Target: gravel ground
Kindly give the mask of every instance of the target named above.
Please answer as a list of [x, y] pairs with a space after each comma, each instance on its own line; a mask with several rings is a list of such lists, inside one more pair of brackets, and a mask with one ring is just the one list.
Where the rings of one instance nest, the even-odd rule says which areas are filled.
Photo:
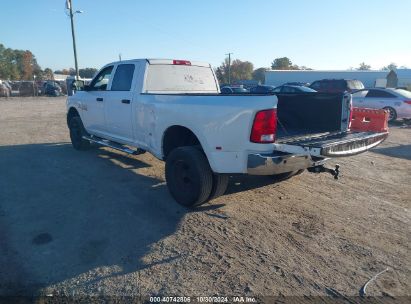
[[0, 100], [0, 295], [33, 294], [130, 296], [166, 294], [192, 296], [206, 295], [323, 296], [335, 291], [345, 296], [356, 296], [364, 283], [378, 272], [389, 269], [368, 286], [367, 293], [374, 296], [387, 295], [397, 298], [411, 295], [410, 219], [411, 177], [411, 128], [395, 126], [390, 129], [390, 136], [383, 144], [370, 152], [339, 160], [343, 177], [337, 182], [330, 175], [305, 173], [278, 184], [269, 177], [232, 177], [227, 194], [195, 210], [186, 210], [175, 203], [168, 193], [164, 178], [164, 164], [150, 155], [130, 156], [104, 148], [97, 148], [84, 152], [75, 151], [71, 146], [65, 121], [65, 98], [9, 98]]

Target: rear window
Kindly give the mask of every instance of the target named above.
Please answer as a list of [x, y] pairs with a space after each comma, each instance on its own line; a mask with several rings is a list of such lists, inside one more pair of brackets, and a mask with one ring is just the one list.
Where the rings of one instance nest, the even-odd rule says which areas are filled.
[[178, 65], [172, 65], [154, 64], [152, 65], [148, 65], [145, 84], [145, 92], [162, 93], [177, 93], [181, 92], [194, 93], [217, 93], [217, 87], [215, 78], [211, 68], [209, 67]]
[[321, 85], [319, 81], [316, 81], [312, 83], [310, 87], [313, 89], [318, 90], [320, 89]]
[[345, 81], [342, 81], [338, 80], [336, 81], [331, 81], [330, 83], [330, 87], [331, 87], [337, 90], [344, 90], [346, 89], [346, 85]]
[[315, 90], [304, 86], [300, 86], [299, 89], [303, 92], [316, 92]]
[[381, 90], [369, 90], [368, 94], [365, 96], [369, 98], [371, 97], [382, 98], [394, 98], [396, 97], [392, 94], [388, 92]]
[[411, 98], [411, 92], [403, 89], [395, 89], [395, 92], [400, 95], [406, 98]]
[[358, 80], [349, 80], [348, 83], [348, 88], [350, 88], [352, 90], [357, 90], [364, 89], [364, 86], [362, 82]]

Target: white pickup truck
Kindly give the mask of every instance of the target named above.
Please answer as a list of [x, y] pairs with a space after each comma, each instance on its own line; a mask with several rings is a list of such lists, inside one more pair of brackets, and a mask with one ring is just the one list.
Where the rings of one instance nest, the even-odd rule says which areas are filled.
[[286, 178], [307, 169], [311, 172], [329, 172], [338, 178], [338, 169], [325, 169], [324, 164], [329, 158], [354, 155], [366, 151], [382, 142], [389, 132], [353, 132], [349, 130], [351, 115], [351, 94], [304, 93], [298, 94], [232, 94], [228, 95], [220, 94], [218, 82], [211, 66], [206, 63], [182, 60], [138, 59], [107, 64], [97, 74], [87, 87], [77, 83], [77, 92], [67, 100], [67, 122], [73, 147], [78, 150], [83, 150], [95, 143], [133, 154], [148, 152], [166, 162], [165, 173], [169, 191], [176, 201], [185, 206], [197, 206], [225, 193], [229, 174], [271, 175]]

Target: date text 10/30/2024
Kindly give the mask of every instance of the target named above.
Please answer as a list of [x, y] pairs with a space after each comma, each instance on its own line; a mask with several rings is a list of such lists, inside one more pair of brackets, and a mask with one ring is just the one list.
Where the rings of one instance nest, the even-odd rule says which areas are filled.
[[232, 296], [234, 297], [218, 296], [209, 297], [205, 296], [194, 297], [176, 296], [154, 296], [149, 299], [150, 303], [256, 303], [257, 301], [254, 297]]

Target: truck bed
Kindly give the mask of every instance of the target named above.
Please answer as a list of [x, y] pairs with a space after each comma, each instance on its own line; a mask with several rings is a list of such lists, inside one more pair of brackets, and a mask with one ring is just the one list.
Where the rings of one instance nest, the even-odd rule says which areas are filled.
[[310, 135], [313, 137], [323, 134], [335, 133], [341, 131], [342, 125], [343, 94], [306, 93], [299, 94], [277, 94], [278, 99], [277, 112], [277, 140], [286, 140], [287, 138], [306, 137]]

